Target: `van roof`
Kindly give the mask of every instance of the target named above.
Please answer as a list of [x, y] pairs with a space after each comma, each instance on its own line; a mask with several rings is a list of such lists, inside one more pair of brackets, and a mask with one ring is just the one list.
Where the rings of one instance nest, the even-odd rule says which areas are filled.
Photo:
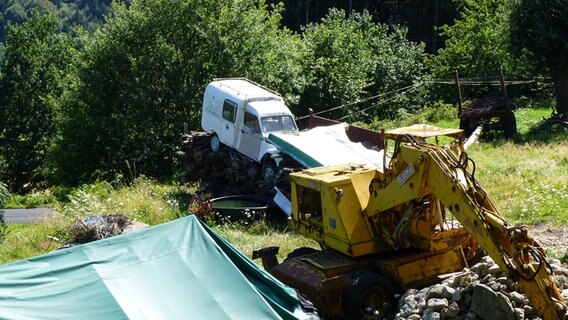
[[247, 79], [241, 78], [235, 78], [233, 79], [222, 79], [213, 81], [210, 85], [216, 87], [220, 90], [227, 91], [232, 91], [232, 93], [241, 96], [243, 100], [248, 102], [253, 101], [259, 101], [274, 100], [283, 101], [282, 97], [276, 93], [269, 90]]
[[293, 116], [290, 111], [282, 102], [273, 100], [271, 101], [254, 101], [248, 104], [247, 110], [252, 113], [259, 117], [269, 116], [276, 115], [289, 115]]

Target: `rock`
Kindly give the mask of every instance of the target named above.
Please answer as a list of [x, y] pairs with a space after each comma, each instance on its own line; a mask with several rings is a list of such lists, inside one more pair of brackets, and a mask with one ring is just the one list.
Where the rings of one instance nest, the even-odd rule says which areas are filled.
[[561, 294], [564, 299], [568, 300], [568, 289], [566, 289], [562, 291]]
[[536, 311], [533, 307], [529, 305], [525, 305], [524, 307], [523, 305], [524, 314], [525, 312], [525, 317], [528, 317], [536, 315]]
[[427, 301], [427, 308], [430, 310], [438, 312], [445, 308], [447, 308], [449, 304], [448, 305], [448, 300], [444, 298], [432, 298]]
[[491, 265], [495, 264], [492, 258], [490, 257], [492, 256], [487, 255], [483, 257], [482, 256], [481, 261], [482, 263], [486, 263], [489, 266], [493, 266]]
[[519, 292], [513, 291], [509, 293], [509, 298], [510, 296], [511, 301], [516, 302], [522, 305], [530, 304], [529, 303], [528, 298]]
[[484, 272], [488, 267], [486, 263], [481, 263], [481, 262], [474, 265], [470, 268], [471, 271], [479, 275], [479, 274], [483, 274]]
[[492, 279], [492, 276], [489, 274], [485, 275], [480, 281], [480, 282], [485, 284], [489, 283]]
[[433, 311], [431, 311], [427, 309], [423, 314], [423, 320], [441, 320], [441, 316], [440, 313]]
[[460, 310], [460, 308], [456, 301], [454, 301], [449, 304], [448, 308], [444, 309], [441, 313], [443, 319], [453, 318], [457, 316], [459, 314]]
[[433, 298], [441, 298], [442, 296], [442, 292], [444, 287], [440, 284], [436, 284], [429, 288], [431, 289], [426, 293], [425, 298], [427, 300], [429, 300]]
[[507, 277], [501, 276], [503, 277], [500, 277], [494, 280], [497, 282], [501, 284], [505, 284], [506, 285], [509, 279]]
[[454, 279], [453, 283], [453, 287], [464, 287], [464, 288], [472, 284], [474, 280], [478, 279], [477, 278], [477, 276], [475, 273], [471, 272], [465, 272], [456, 276]]
[[515, 282], [511, 279], [507, 279], [506, 283], [504, 284], [507, 286], [507, 290], [510, 291], [514, 291], [515, 289]]
[[418, 290], [416, 289], [409, 289], [400, 297], [399, 302], [399, 308], [402, 308], [403, 305], [412, 303], [415, 304], [416, 295], [418, 292]]
[[511, 303], [503, 294], [494, 292], [490, 287], [482, 284], [478, 284], [474, 288], [471, 305], [471, 310], [480, 318], [484, 320], [515, 320], [515, 315], [513, 307]]
[[452, 295], [451, 300], [456, 302], [461, 300], [463, 295], [464, 289], [460, 287], [456, 288], [458, 289], [455, 289], [453, 294]]
[[496, 264], [494, 264], [487, 269], [488, 273], [494, 276], [499, 275], [497, 274], [501, 273], [501, 268]]
[[453, 288], [449, 286], [443, 286], [442, 291], [442, 297], [448, 299], [452, 299], [452, 297], [456, 290]]
[[561, 290], [568, 288], [568, 279], [565, 275], [555, 274], [554, 276], [553, 274], [553, 279], [558, 288]]
[[515, 319], [518, 320], [524, 320], [525, 318], [525, 311], [521, 308], [516, 308], [514, 309], [515, 315]]
[[420, 320], [423, 318], [418, 314], [414, 314], [410, 315], [407, 319], [408, 320]]
[[411, 315], [419, 312], [419, 310], [416, 310], [411, 307], [407, 304], [406, 304], [401, 307], [399, 312], [397, 315], [398, 317], [403, 318], [403, 319], [408, 317]]
[[567, 276], [568, 278], [568, 268], [567, 268], [557, 259], [553, 259], [550, 261], [551, 267], [553, 270], [554, 274], [559, 275]]
[[471, 312], [467, 312], [464, 318], [464, 320], [476, 320], [477, 318], [476, 314], [475, 313], [470, 311]]
[[497, 283], [498, 282], [491, 281], [491, 282], [487, 284], [492, 290], [498, 292], [496, 291], [500, 291], [501, 287], [501, 284]]
[[470, 305], [472, 300], [472, 293], [470, 292], [466, 292], [463, 297], [463, 298], [462, 302], [466, 305]]

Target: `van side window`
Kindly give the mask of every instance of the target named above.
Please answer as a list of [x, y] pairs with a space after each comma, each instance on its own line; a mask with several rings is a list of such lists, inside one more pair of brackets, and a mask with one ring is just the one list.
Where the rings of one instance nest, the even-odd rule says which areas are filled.
[[224, 119], [230, 121], [234, 123], [235, 122], [236, 112], [236, 104], [233, 102], [229, 100], [225, 100], [223, 106], [222, 115]]
[[256, 116], [248, 112], [245, 112], [244, 119], [244, 125], [250, 128], [254, 131], [260, 133], [260, 127], [258, 119]]

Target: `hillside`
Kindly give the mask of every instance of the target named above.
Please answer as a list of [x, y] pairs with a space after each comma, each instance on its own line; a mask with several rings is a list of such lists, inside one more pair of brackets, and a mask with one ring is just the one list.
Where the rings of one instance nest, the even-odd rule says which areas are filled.
[[8, 24], [19, 24], [27, 20], [35, 10], [40, 14], [51, 14], [58, 17], [62, 23], [61, 27], [63, 31], [68, 31], [76, 26], [81, 26], [88, 31], [94, 31], [104, 22], [104, 16], [109, 10], [112, 0], [12, 0], [0, 1], [0, 61], [3, 60], [4, 47], [6, 40]]

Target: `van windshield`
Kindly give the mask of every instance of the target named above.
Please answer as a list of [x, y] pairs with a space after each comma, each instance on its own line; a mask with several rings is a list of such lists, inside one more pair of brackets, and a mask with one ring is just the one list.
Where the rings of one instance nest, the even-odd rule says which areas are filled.
[[269, 116], [261, 118], [261, 127], [263, 132], [289, 131], [297, 131], [297, 128], [293, 118], [289, 115], [281, 115], [277, 116]]

